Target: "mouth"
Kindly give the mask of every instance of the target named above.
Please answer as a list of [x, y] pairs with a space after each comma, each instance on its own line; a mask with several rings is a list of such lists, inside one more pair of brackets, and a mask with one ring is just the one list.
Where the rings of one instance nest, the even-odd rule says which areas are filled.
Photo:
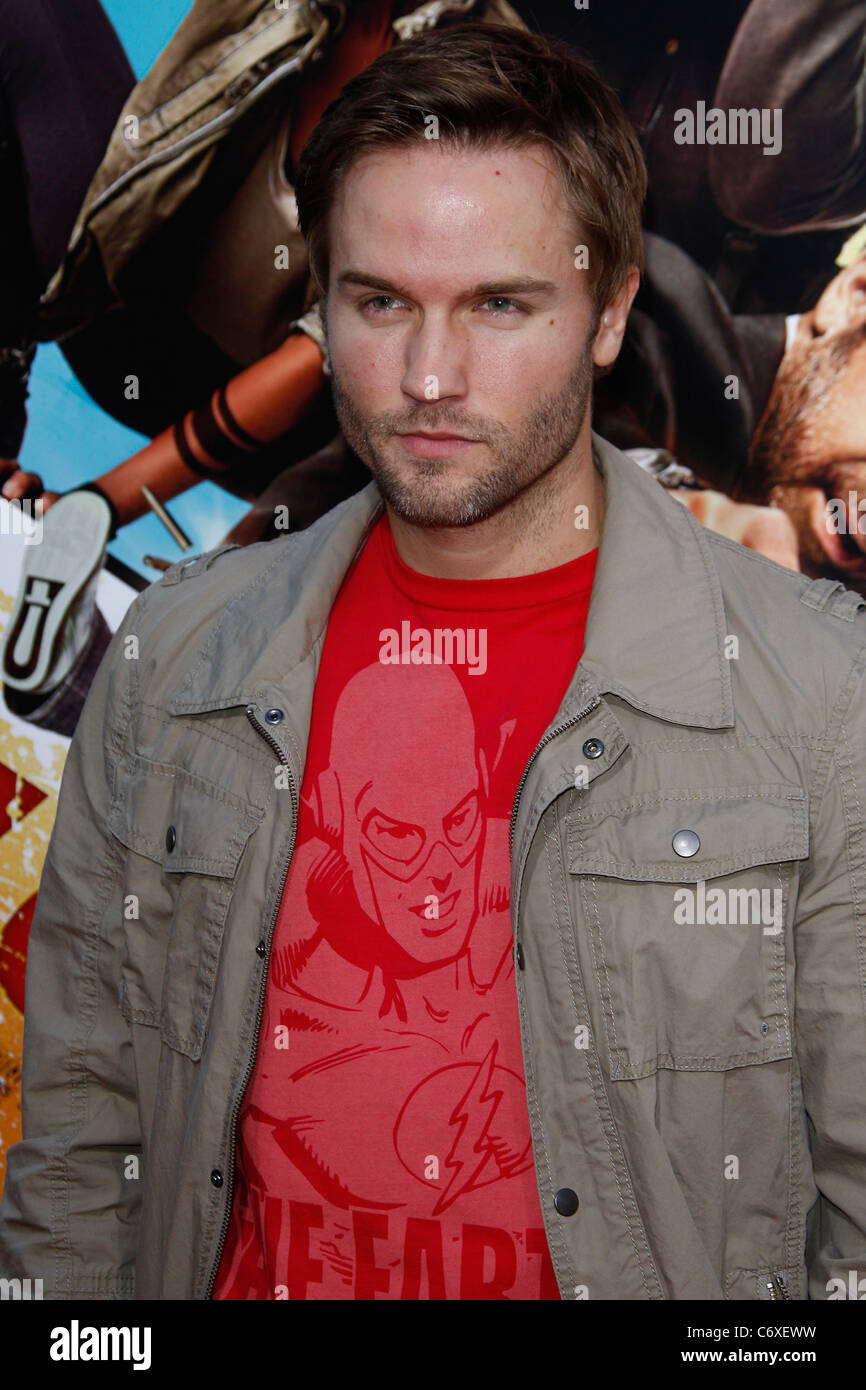
[[[459, 890], [454, 890], [441, 899], [439, 906], [439, 923], [445, 918], [449, 918], [443, 925], [435, 926], [427, 926], [420, 928], [423, 936], [433, 938], [443, 935], [452, 929], [454, 922], [454, 911], [459, 894]], [[426, 904], [409, 909], [420, 917], [426, 910]]]
[[413, 432], [397, 434], [397, 437], [407, 452], [414, 455], [424, 457], [453, 454], [459, 452], [480, 442], [481, 441], [445, 432]]
[[[811, 528], [831, 564], [841, 572], [866, 574], [866, 535], [861, 535], [858, 529], [859, 517], [855, 508], [853, 514], [846, 494], [833, 491], [832, 487], [820, 486], [814, 489], [814, 496], [809, 509]], [[840, 515], [837, 510], [839, 530], [834, 530], [828, 504], [841, 499], [845, 503]]]

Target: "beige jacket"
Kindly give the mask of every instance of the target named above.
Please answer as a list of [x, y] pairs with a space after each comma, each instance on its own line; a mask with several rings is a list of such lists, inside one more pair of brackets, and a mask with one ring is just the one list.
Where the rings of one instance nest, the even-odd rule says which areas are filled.
[[[593, 435], [607, 501], [582, 659], [519, 783], [511, 825], [515, 977], [537, 1184], [552, 1261], [563, 1299], [828, 1299], [853, 1271], [866, 1276], [866, 601], [837, 583], [800, 576], [707, 530], [632, 461]], [[23, 1068], [23, 1140], [11, 1149], [0, 1217], [0, 1277], [41, 1278], [49, 1298], [206, 1299], [212, 1287], [230, 1216], [237, 1116], [255, 1056], [273, 926], [292, 850], [314, 688], [330, 609], [345, 572], [383, 506], [373, 482], [303, 532], [244, 549], [230, 546], [178, 564], [134, 602], [98, 674], [70, 750], [29, 946]], [[288, 769], [289, 799], [274, 774]]]

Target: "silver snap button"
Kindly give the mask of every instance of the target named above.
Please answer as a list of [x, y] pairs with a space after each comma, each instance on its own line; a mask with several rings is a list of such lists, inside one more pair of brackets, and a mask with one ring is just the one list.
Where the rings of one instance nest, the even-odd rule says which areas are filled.
[[687, 829], [676, 831], [672, 841], [672, 847], [677, 855], [683, 857], [692, 857], [700, 847], [700, 839], [694, 831]]
[[273, 724], [278, 724], [284, 719], [284, 712], [280, 709], [276, 708], [272, 708], [266, 711], [265, 716], [266, 722]]
[[597, 738], [589, 738], [583, 745], [583, 752], [586, 757], [593, 759], [600, 757], [604, 750], [604, 745], [603, 741]]

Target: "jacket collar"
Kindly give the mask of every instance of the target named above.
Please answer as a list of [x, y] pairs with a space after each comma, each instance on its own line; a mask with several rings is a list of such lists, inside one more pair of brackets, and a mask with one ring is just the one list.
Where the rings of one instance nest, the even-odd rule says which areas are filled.
[[[730, 663], [724, 652], [726, 620], [720, 583], [705, 530], [682, 504], [669, 496], [656, 480], [599, 435], [592, 434], [593, 458], [605, 484], [605, 512], [586, 627], [584, 653], [562, 705], [570, 704], [587, 675], [600, 693], [616, 694], [635, 708], [674, 723], [710, 728], [734, 726]], [[190, 714], [253, 702], [263, 690], [280, 689], [292, 668], [314, 654], [316, 672], [328, 616], [345, 574], [385, 507], [376, 482], [372, 482], [289, 540], [266, 542], [274, 560], [222, 612], [169, 704], [171, 713]]]
[[734, 727], [731, 664], [725, 654], [726, 618], [721, 586], [706, 529], [646, 471], [600, 436], [592, 434], [593, 456], [605, 482], [606, 506], [580, 667], [594, 677], [600, 693], [615, 693], [634, 707], [671, 722], [709, 728]]

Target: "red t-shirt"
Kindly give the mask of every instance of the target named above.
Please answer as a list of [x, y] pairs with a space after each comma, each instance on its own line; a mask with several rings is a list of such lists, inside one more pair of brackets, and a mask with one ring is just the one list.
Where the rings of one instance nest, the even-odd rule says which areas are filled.
[[535, 746], [554, 717], [580, 657], [598, 550], [552, 569], [519, 577], [458, 581], [424, 576], [399, 559], [386, 513], [377, 523], [340, 590], [329, 619], [315, 691], [295, 846], [277, 918], [256, 1061], [239, 1116], [233, 1210], [213, 1297], [243, 1299], [554, 1299], [559, 1297], [545, 1238], [532, 1156], [514, 975], [508, 825], [518, 784]]

